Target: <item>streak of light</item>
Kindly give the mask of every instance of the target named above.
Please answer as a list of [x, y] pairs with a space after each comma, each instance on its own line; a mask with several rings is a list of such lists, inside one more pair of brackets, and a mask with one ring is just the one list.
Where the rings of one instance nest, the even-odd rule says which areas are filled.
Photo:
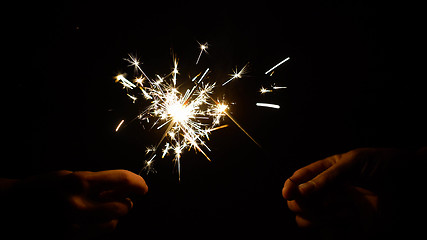
[[256, 106], [262, 107], [266, 107], [271, 108], [280, 109], [280, 105], [267, 103], [256, 103]]
[[117, 132], [120, 128], [124, 122], [124, 120], [121, 120], [121, 121], [117, 126], [115, 130]]
[[272, 71], [276, 68], [290, 59], [290, 57], [287, 57], [287, 58], [283, 60], [267, 71], [264, 73], [266, 74], [270, 73]]

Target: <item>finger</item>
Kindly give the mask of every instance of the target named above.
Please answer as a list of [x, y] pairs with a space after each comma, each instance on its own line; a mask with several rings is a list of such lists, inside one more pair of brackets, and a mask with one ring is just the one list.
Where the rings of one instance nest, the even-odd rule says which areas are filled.
[[305, 218], [304, 216], [300, 215], [296, 215], [295, 220], [298, 226], [298, 227], [303, 228], [310, 228], [314, 226], [315, 224], [313, 220], [311, 219]]
[[88, 220], [91, 222], [106, 222], [124, 216], [129, 212], [131, 208], [131, 204], [127, 201], [113, 201], [115, 202], [95, 203], [93, 204], [88, 206], [86, 210], [86, 220]]
[[322, 172], [329, 168], [335, 164], [338, 156], [334, 155], [335, 156], [328, 157], [322, 160], [317, 161], [310, 164], [300, 169], [295, 172], [294, 173], [291, 178], [294, 183], [297, 184], [301, 184], [309, 180], [310, 180]]
[[293, 212], [296, 213], [300, 213], [304, 212], [304, 211], [300, 205], [296, 200], [289, 200], [291, 201], [287, 201], [288, 208]]
[[311, 216], [322, 215], [325, 211], [325, 210], [322, 204], [323, 200], [322, 197], [316, 196], [308, 198], [299, 198], [295, 200], [293, 200], [287, 201], [288, 208], [293, 212], [297, 214], [302, 214], [306, 216]]
[[336, 164], [332, 163], [335, 159], [340, 157], [339, 155], [335, 155], [330, 158], [328, 158], [331, 164], [330, 167], [321, 172], [316, 176], [307, 182], [303, 183], [298, 186], [299, 194], [302, 196], [306, 196], [313, 193], [321, 190], [330, 185], [334, 185], [339, 182], [339, 179], [342, 179], [346, 177], [346, 174], [351, 167], [346, 161], [340, 161], [340, 164]]
[[298, 170], [289, 178], [285, 182], [282, 192], [283, 197], [288, 200], [292, 200], [298, 197], [299, 193], [298, 186], [303, 183], [311, 179], [326, 169], [333, 165], [336, 161], [336, 157], [332, 156], [322, 160], [317, 161], [306, 166]]
[[143, 195], [148, 192], [148, 187], [142, 177], [129, 171], [125, 170], [107, 170], [109, 171], [91, 172], [86, 172], [84, 177], [90, 184], [95, 185], [104, 190], [111, 190], [115, 191], [124, 195], [133, 194]]
[[298, 193], [298, 185], [290, 178], [288, 178], [285, 182], [282, 191], [282, 196], [287, 200], [292, 200], [296, 198]]

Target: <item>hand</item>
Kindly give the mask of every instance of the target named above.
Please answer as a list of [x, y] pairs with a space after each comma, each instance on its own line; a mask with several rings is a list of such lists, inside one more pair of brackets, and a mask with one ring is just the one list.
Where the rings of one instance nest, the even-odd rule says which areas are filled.
[[10, 198], [12, 206], [8, 206], [14, 217], [19, 216], [17, 220], [22, 229], [28, 228], [34, 229], [42, 234], [57, 234], [67, 232], [77, 237], [97, 235], [115, 229], [119, 218], [127, 214], [134, 204], [129, 197], [147, 194], [148, 188], [144, 179], [140, 176], [125, 170], [112, 170], [97, 172], [80, 172], [60, 171], [16, 181], [12, 186], [7, 197]]
[[[377, 185], [375, 181], [378, 177], [378, 171], [384, 164], [393, 155], [393, 151], [382, 149], [358, 149], [342, 154], [338, 154], [313, 163], [296, 171], [284, 184], [282, 191], [283, 197], [287, 200], [287, 204], [290, 210], [296, 214], [296, 222], [299, 227], [325, 227], [338, 229], [349, 228], [366, 229], [372, 226], [378, 211], [378, 195], [372, 191], [368, 190], [366, 186], [372, 186]], [[364, 188], [359, 186], [369, 182]]]

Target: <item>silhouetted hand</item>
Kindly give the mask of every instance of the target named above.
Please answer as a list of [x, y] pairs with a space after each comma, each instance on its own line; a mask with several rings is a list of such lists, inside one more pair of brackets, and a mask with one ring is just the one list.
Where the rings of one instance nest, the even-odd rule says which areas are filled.
[[14, 225], [23, 231], [30, 229], [42, 235], [57, 234], [64, 234], [64, 236], [55, 236], [59, 239], [71, 236], [80, 238], [94, 236], [115, 229], [119, 218], [127, 214], [134, 205], [129, 197], [147, 194], [148, 188], [144, 179], [140, 176], [125, 170], [111, 170], [107, 171], [95, 172], [80, 171], [82, 172], [59, 171], [44, 175], [40, 175], [21, 180], [6, 180], [7, 188], [3, 187], [3, 194], [10, 206], [0, 206], [8, 211]]
[[296, 214], [296, 222], [299, 227], [319, 227], [323, 229], [343, 230], [351, 228], [356, 233], [368, 229], [373, 226], [378, 214], [378, 208], [379, 192], [384, 188], [388, 178], [387, 173], [395, 158], [401, 155], [398, 150], [388, 149], [382, 149], [367, 148], [363, 149], [356, 149], [343, 154], [338, 154], [315, 162], [296, 171], [291, 177], [287, 179], [282, 190], [283, 197], [287, 200], [287, 204], [290, 210]]

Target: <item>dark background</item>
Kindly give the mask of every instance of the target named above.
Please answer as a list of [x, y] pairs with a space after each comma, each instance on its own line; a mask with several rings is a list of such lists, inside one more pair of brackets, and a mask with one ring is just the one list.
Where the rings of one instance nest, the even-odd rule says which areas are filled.
[[[231, 126], [213, 133], [209, 142], [211, 162], [193, 151], [183, 154], [180, 184], [171, 157], [156, 161], [157, 174], [143, 175], [151, 191], [145, 198], [134, 199], [135, 207], [131, 214], [123, 219], [111, 239], [124, 239], [123, 235], [142, 238], [147, 233], [159, 236], [193, 237], [261, 234], [265, 237], [290, 234], [307, 235], [295, 227], [293, 215], [287, 208], [280, 194], [283, 183], [296, 169], [316, 160], [359, 147], [396, 147], [415, 148], [426, 143], [424, 75], [420, 75], [419, 30], [421, 18], [415, 5], [373, 1], [298, 1], [229, 3], [205, 2], [163, 2], [129, 1], [89, 3], [82, 1], [65, 2], [20, 4], [7, 8], [13, 13], [5, 19], [3, 72], [11, 75], [3, 78], [4, 136], [7, 141], [1, 171], [4, 177], [22, 177], [58, 169], [83, 170], [128, 169], [138, 174], [146, 158], [145, 147], [156, 143], [163, 133], [143, 130], [138, 122], [133, 122], [116, 133], [114, 129], [121, 119], [131, 120], [144, 106], [140, 104], [132, 104], [119, 84], [114, 83], [114, 77], [120, 73], [133, 71], [123, 59], [130, 53], [137, 54], [143, 63], [142, 67], [149, 76], [168, 73], [172, 67], [171, 50], [178, 56], [182, 82], [209, 66], [212, 70], [209, 81], [224, 82], [233, 69], [250, 62], [250, 71], [246, 76], [216, 89], [218, 96], [223, 95], [235, 104], [230, 111], [241, 124], [263, 147], [258, 147], [229, 120], [224, 121]], [[273, 83], [289, 88], [261, 96], [258, 91], [261, 86], [268, 87]], [[199, 53], [198, 42], [209, 42], [208, 54], [202, 54], [200, 66], [193, 65]], [[276, 70], [272, 77], [265, 76], [264, 72], [287, 57], [292, 59]], [[256, 107], [257, 101], [280, 104], [280, 110]]]

